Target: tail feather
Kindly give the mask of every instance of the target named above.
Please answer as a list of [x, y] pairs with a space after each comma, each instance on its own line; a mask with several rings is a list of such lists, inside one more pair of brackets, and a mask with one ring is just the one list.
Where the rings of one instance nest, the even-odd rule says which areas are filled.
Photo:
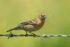
[[21, 29], [20, 28], [20, 26], [18, 26], [16, 27], [11, 29], [6, 32], [9, 32], [15, 30]]
[[9, 32], [14, 30], [16, 29], [11, 29], [9, 30], [6, 31]]
[[23, 28], [25, 24], [28, 24], [26, 23], [22, 22], [24, 23], [22, 23], [16, 27], [11, 29], [6, 32], [9, 32], [14, 30], [18, 30]]

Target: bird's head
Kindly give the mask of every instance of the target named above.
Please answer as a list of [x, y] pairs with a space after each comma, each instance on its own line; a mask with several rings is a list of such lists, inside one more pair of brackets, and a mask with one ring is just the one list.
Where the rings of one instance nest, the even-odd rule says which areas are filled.
[[41, 14], [39, 17], [41, 20], [45, 20], [46, 19], [46, 15]]

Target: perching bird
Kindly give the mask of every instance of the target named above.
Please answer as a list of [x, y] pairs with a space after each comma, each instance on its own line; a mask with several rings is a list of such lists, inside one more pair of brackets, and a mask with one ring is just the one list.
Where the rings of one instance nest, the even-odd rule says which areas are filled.
[[40, 15], [39, 17], [25, 22], [20, 23], [19, 25], [7, 31], [8, 32], [10, 32], [14, 30], [23, 30], [27, 33], [24, 35], [28, 35], [28, 32], [34, 35], [35, 35], [35, 34], [31, 32], [36, 31], [40, 29], [44, 24], [46, 18], [45, 15]]

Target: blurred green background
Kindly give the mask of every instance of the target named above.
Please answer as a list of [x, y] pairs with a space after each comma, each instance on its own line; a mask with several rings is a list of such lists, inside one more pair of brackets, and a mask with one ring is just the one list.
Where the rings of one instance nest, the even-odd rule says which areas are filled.
[[[7, 34], [6, 30], [7, 30], [16, 26], [20, 23], [20, 22], [29, 20], [39, 16], [39, 13], [40, 15], [43, 11], [44, 12], [48, 15], [46, 21], [44, 25], [41, 29], [36, 32], [33, 33], [40, 34], [70, 34], [70, 0], [0, 0], [0, 34]], [[10, 39], [7, 39], [7, 37], [0, 37], [0, 47], [70, 47], [70, 38], [57, 37], [47, 38], [41, 38], [27, 37], [14, 37]], [[21, 30], [13, 32], [14, 34], [18, 34], [25, 33], [24, 31], [19, 31]]]

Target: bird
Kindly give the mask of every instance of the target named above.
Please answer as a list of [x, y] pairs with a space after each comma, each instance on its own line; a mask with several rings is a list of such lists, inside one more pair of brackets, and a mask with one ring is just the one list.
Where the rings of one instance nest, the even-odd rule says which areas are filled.
[[47, 15], [42, 14], [36, 18], [26, 21], [24, 21], [19, 24], [15, 27], [11, 29], [7, 30], [7, 32], [12, 32], [14, 30], [23, 30], [27, 33], [24, 35], [28, 35], [28, 33], [32, 34], [33, 35], [37, 35], [33, 33], [33, 31], [37, 31], [37, 30], [41, 29], [45, 22], [46, 16]]

